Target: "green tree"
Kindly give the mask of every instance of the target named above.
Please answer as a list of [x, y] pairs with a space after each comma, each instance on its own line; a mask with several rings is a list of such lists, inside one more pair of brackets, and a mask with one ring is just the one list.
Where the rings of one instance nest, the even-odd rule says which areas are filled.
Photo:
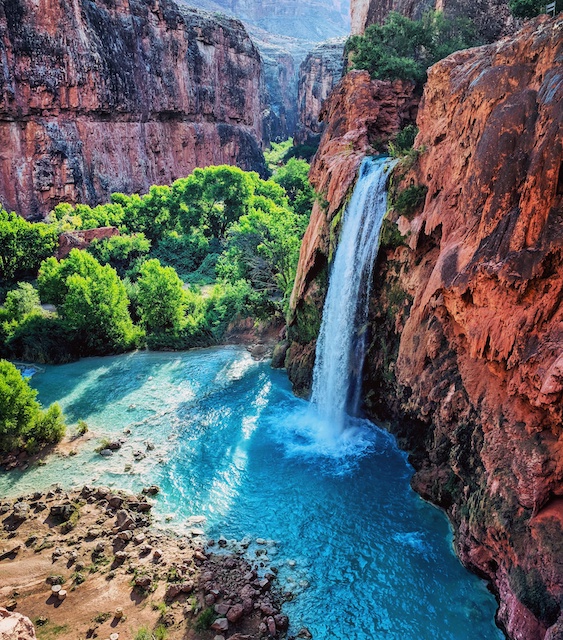
[[41, 265], [39, 272], [37, 283], [41, 300], [46, 303], [60, 305], [64, 300], [69, 291], [67, 282], [69, 275], [78, 274], [85, 278], [95, 278], [98, 273], [100, 265], [96, 259], [88, 253], [77, 249], [73, 249], [67, 258], [60, 261], [53, 257], [46, 259]]
[[37, 392], [31, 388], [14, 365], [4, 360], [0, 360], [0, 450], [4, 452], [16, 447], [24, 447], [30, 450], [34, 449], [40, 444], [59, 441], [64, 434], [65, 428], [62, 413], [58, 405], [53, 405], [46, 411], [42, 411], [40, 406], [36, 399]]
[[305, 160], [291, 158], [286, 165], [279, 168], [272, 177], [272, 180], [283, 187], [295, 212], [300, 215], [310, 215], [315, 196], [314, 191], [309, 181], [308, 177], [310, 166]]
[[55, 226], [43, 223], [31, 223], [14, 213], [9, 213], [0, 207], [0, 281], [11, 283], [28, 276], [35, 276], [41, 261], [54, 253], [58, 242], [58, 232]]
[[292, 287], [298, 260], [301, 239], [307, 224], [308, 216], [301, 216], [289, 209], [278, 206], [267, 198], [255, 197], [250, 212], [231, 227], [226, 250], [221, 257], [217, 269], [219, 274], [224, 280], [233, 282], [240, 279], [248, 280], [256, 291], [275, 296], [280, 296], [287, 302]]
[[107, 238], [93, 240], [91, 244], [87, 247], [87, 252], [94, 256], [99, 263], [103, 265], [108, 264], [114, 268], [120, 277], [125, 277], [126, 273], [144, 260], [150, 250], [151, 243], [142, 232], [131, 235], [120, 235]]
[[48, 259], [42, 264], [38, 279], [38, 285], [41, 297], [45, 301], [57, 305], [61, 318], [71, 335], [81, 346], [83, 354], [101, 354], [122, 351], [134, 345], [139, 338], [139, 333], [133, 325], [128, 309], [129, 302], [124, 284], [119, 278], [115, 270], [109, 265], [101, 266], [94, 257], [83, 251], [73, 249], [66, 259], [59, 261], [53, 258]]
[[370, 25], [362, 36], [352, 36], [347, 43], [346, 49], [350, 56], [353, 68], [368, 70], [372, 78], [383, 79], [398, 79], [411, 80], [420, 86], [425, 82], [427, 68], [453, 52], [477, 44], [472, 23], [466, 19], [447, 20], [441, 12], [429, 11], [419, 20], [412, 20], [396, 12], [390, 12], [383, 25], [376, 24]]
[[157, 259], [151, 259], [142, 265], [138, 282], [138, 302], [140, 316], [148, 332], [155, 333], [170, 331], [177, 331], [182, 327], [185, 311], [185, 297], [183, 289], [183, 284], [173, 267], [163, 267]]
[[210, 235], [222, 241], [229, 226], [243, 215], [247, 210], [249, 199], [253, 193], [252, 179], [249, 174], [236, 167], [224, 165], [208, 167], [204, 169], [196, 168], [191, 175], [184, 179], [177, 181], [172, 187], [176, 202], [176, 209], [181, 225], [185, 232], [189, 232], [193, 226], [204, 225]]
[[7, 293], [6, 299], [4, 307], [10, 318], [19, 322], [27, 315], [40, 306], [40, 301], [39, 296], [36, 290], [30, 283], [24, 282], [20, 282], [16, 289], [12, 290]]
[[94, 276], [83, 276], [77, 273], [70, 275], [65, 282], [68, 290], [61, 308], [61, 316], [69, 331], [75, 335], [85, 354], [103, 354], [123, 351], [133, 346], [140, 335], [134, 328], [128, 309], [129, 302], [124, 284], [119, 279], [114, 269], [107, 265], [100, 268]]

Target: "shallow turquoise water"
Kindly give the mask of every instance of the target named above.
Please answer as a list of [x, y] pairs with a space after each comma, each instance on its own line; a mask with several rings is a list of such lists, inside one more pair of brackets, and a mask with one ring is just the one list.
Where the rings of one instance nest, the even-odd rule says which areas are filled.
[[[258, 559], [279, 567], [281, 585], [299, 595], [284, 606], [295, 630], [305, 624], [317, 640], [436, 640], [489, 640], [503, 638], [493, 621], [496, 603], [481, 581], [464, 570], [452, 553], [449, 527], [443, 514], [417, 497], [409, 487], [410, 467], [390, 436], [371, 425], [357, 421], [337, 442], [310, 413], [309, 404], [292, 396], [285, 373], [270, 370], [268, 363], [257, 363], [241, 348], [219, 348], [183, 353], [139, 353], [116, 357], [87, 359], [73, 364], [49, 367], [32, 379], [44, 404], [59, 400], [70, 424], [84, 418], [97, 436], [125, 437], [123, 449], [105, 460], [93, 451], [97, 441], [91, 441], [73, 458], [52, 458], [46, 466], [0, 476], [0, 493], [19, 494], [57, 482], [67, 486], [96, 483], [136, 490], [153, 483], [161, 486], [156, 512], [162, 522], [180, 529], [189, 529], [188, 516], [204, 516], [206, 534], [212, 537], [266, 539], [267, 545], [250, 544], [248, 554], [267, 552]], [[147, 456], [136, 462], [134, 453]]]

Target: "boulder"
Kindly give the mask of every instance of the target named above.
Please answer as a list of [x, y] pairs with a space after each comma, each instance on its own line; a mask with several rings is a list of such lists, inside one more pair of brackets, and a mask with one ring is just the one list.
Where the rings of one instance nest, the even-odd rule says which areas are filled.
[[11, 612], [4, 608], [0, 608], [0, 640], [36, 640], [36, 636], [34, 627], [31, 621], [26, 617], [19, 613]]
[[244, 607], [241, 603], [237, 603], [232, 606], [228, 611], [226, 615], [228, 621], [233, 624], [237, 622], [241, 619], [244, 614]]
[[215, 631], [224, 632], [228, 630], [229, 621], [225, 618], [217, 618], [213, 623], [210, 628]]

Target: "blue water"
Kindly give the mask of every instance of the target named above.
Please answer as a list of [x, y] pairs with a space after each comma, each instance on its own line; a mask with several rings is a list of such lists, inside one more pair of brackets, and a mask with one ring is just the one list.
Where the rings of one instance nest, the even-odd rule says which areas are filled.
[[[195, 524], [185, 521], [191, 516], [203, 516], [206, 536], [240, 540], [245, 537], [253, 539], [247, 552], [265, 565], [277, 566], [282, 587], [297, 596], [284, 606], [294, 632], [305, 624], [317, 640], [437, 640], [489, 640], [503, 638], [493, 621], [496, 603], [479, 579], [465, 571], [453, 554], [448, 523], [441, 512], [420, 500], [408, 486], [412, 470], [390, 436], [368, 423], [357, 422], [346, 443], [336, 443], [323, 436], [307, 403], [293, 396], [285, 374], [253, 361], [243, 348], [225, 347], [184, 353], [139, 353], [116, 357], [87, 359], [72, 364], [47, 367], [31, 379], [43, 404], [59, 400], [70, 424], [85, 418], [96, 437], [79, 447], [74, 457], [52, 457], [46, 466], [0, 476], [0, 493], [21, 494], [57, 481], [66, 487], [92, 482], [136, 490], [155, 482], [162, 490], [157, 499], [156, 514], [162, 525], [188, 532]], [[110, 458], [103, 458], [93, 451], [100, 437], [124, 437], [124, 446]], [[256, 538], [265, 538], [266, 544], [256, 544]]]

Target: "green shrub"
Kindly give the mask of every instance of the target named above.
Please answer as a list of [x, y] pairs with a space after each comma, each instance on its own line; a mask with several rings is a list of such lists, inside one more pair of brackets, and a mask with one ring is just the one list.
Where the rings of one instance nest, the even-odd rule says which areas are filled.
[[145, 626], [144, 626], [139, 629], [135, 635], [134, 640], [153, 640], [153, 638], [151, 633], [149, 629]]
[[213, 623], [217, 617], [213, 607], [209, 607], [202, 611], [202, 612], [198, 617], [195, 624], [195, 629], [198, 631], [204, 631], [210, 628]]
[[409, 124], [401, 130], [389, 144], [389, 151], [391, 156], [397, 158], [404, 156], [407, 152], [413, 148], [414, 143], [416, 136], [418, 133], [418, 127], [413, 124]]
[[60, 406], [56, 404], [52, 405], [44, 412], [36, 400], [37, 391], [31, 388], [14, 365], [4, 360], [0, 360], [0, 451], [8, 451], [14, 448], [25, 448], [32, 451], [44, 444], [58, 442], [64, 436], [65, 426]]
[[30, 283], [24, 282], [20, 282], [16, 289], [9, 291], [6, 296], [4, 307], [10, 318], [19, 322], [27, 315], [40, 306], [40, 301], [38, 293], [34, 287]]
[[80, 436], [85, 435], [89, 430], [88, 424], [83, 420], [79, 420], [77, 426], [77, 434]]
[[422, 205], [425, 199], [428, 188], [423, 185], [415, 185], [413, 184], [398, 192], [393, 200], [392, 205], [396, 212], [408, 218], [410, 218], [420, 205]]
[[[513, 15], [520, 18], [532, 18], [540, 14], [545, 12], [547, 0], [509, 0], [509, 7]], [[556, 5], [556, 14], [563, 10], [563, 0], [557, 0]]]

